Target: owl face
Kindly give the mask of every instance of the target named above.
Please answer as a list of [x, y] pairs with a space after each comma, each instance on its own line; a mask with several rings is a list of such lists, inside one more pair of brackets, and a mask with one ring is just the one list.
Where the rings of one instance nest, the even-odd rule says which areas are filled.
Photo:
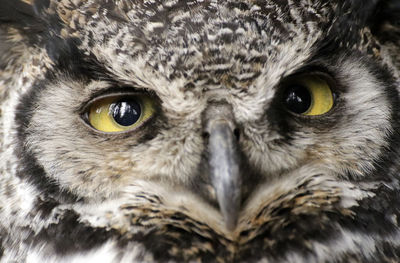
[[[166, 1], [35, 1], [36, 12], [42, 16], [34, 21], [44, 29], [36, 36], [26, 36], [36, 43], [19, 61], [23, 61], [21, 74], [16, 75], [18, 66], [12, 64], [4, 69], [2, 86], [9, 82], [10, 90], [3, 101], [4, 131], [9, 133], [8, 147], [20, 161], [4, 184], [16, 184], [16, 178], [37, 197], [27, 202], [26, 209], [47, 218], [32, 228], [37, 232], [48, 228], [62, 211], [73, 211], [77, 218], [95, 228], [112, 229], [112, 236], [122, 236], [132, 249], [138, 230], [150, 226], [161, 232], [158, 237], [148, 233], [142, 235], [151, 238], [164, 237], [175, 231], [187, 231], [189, 240], [208, 238], [218, 240], [199, 250], [220, 256], [237, 254], [238, 259], [261, 248], [268, 255], [275, 255], [274, 249], [281, 246], [302, 247], [292, 236], [300, 232], [306, 241], [317, 243], [309, 231], [318, 237], [329, 235], [322, 230], [348, 231], [333, 221], [337, 218], [354, 223], [359, 202], [376, 194], [372, 190], [377, 184], [378, 163], [386, 159], [397, 131], [393, 123], [398, 118], [393, 106], [398, 104], [395, 75], [377, 49], [380, 43], [363, 22], [363, 14], [338, 16], [337, 12], [346, 12], [355, 7], [340, 2], [324, 3], [318, 1], [281, 4], [274, 1]], [[166, 258], [192, 260], [194, 256], [181, 247], [172, 248], [160, 241]], [[47, 214], [37, 207], [38, 200], [49, 206], [49, 198], [53, 205]], [[321, 231], [306, 225], [312, 219]], [[349, 24], [351, 36], [340, 29]], [[346, 251], [342, 246], [333, 253]], [[8, 33], [16, 38], [16, 33], [10, 29]], [[288, 259], [285, 249], [281, 256]], [[45, 240], [51, 244], [51, 234]], [[176, 219], [178, 211], [183, 220]], [[174, 229], [164, 230], [172, 224]]]
[[[28, 121], [24, 120], [24, 141], [48, 176], [58, 182], [63, 189], [86, 198], [110, 197], [119, 193], [123, 188], [138, 179], [159, 181], [170, 184], [186, 185], [196, 182], [197, 178], [208, 181], [210, 152], [207, 124], [220, 119], [229, 122], [235, 132], [235, 153], [250, 170], [240, 170], [241, 177], [260, 177], [261, 182], [282, 176], [302, 166], [323, 166], [325, 173], [363, 175], [380, 153], [390, 129], [390, 99], [386, 85], [365, 66], [368, 62], [359, 50], [352, 52], [351, 61], [347, 55], [349, 51], [321, 56], [316, 47], [326, 43], [326, 36], [319, 29], [324, 23], [328, 23], [329, 9], [325, 10], [319, 3], [314, 4], [312, 11], [321, 19], [320, 23], [301, 24], [282, 22], [292, 19], [283, 7], [266, 14], [250, 3], [244, 12], [232, 4], [215, 6], [211, 4], [188, 11], [190, 2], [170, 12], [167, 6], [157, 8], [161, 11], [140, 13], [136, 11], [157, 9], [151, 4], [133, 4], [125, 14], [119, 5], [112, 7], [116, 17], [100, 13], [89, 15], [91, 9], [100, 10], [99, 3], [85, 3], [80, 7], [58, 4], [55, 8], [64, 28], [60, 29], [61, 36], [51, 38], [45, 51], [54, 64], [48, 70], [49, 77], [36, 83], [19, 110], [21, 116], [31, 115]], [[283, 19], [266, 19], [261, 30], [258, 20], [263, 14], [272, 17], [280, 15]], [[126, 114], [127, 123], [119, 124], [116, 115]], [[110, 109], [118, 105], [131, 105], [132, 110]], [[254, 20], [245, 19], [245, 11], [250, 13]], [[219, 113], [220, 108], [227, 108], [227, 113]], [[85, 20], [84, 27], [76, 22], [80, 20]], [[114, 126], [107, 129], [107, 122]], [[174, 17], [172, 23], [167, 16]]]

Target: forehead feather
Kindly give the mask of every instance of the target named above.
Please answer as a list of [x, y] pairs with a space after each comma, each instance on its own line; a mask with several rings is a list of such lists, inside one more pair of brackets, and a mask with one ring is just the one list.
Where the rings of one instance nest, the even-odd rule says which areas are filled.
[[[310, 57], [321, 45], [325, 45], [330, 31], [335, 32], [335, 23], [340, 19], [336, 17], [337, 9], [344, 5], [333, 1], [328, 2], [316, 1], [278, 1], [274, 0], [232, 1], [203, 0], [191, 1], [178, 0], [164, 1], [155, 0], [143, 1], [119, 1], [97, 0], [87, 1], [73, 0], [51, 1], [46, 12], [61, 21], [60, 27], [55, 30], [57, 35], [64, 39], [76, 39], [81, 52], [87, 55], [92, 55], [111, 72], [122, 79], [129, 79], [133, 74], [142, 80], [157, 77], [169, 80], [178, 78], [195, 80], [209, 85], [224, 83], [233, 86], [243, 86], [234, 82], [248, 83], [270, 68], [278, 69], [273, 74], [280, 75], [289, 72], [302, 62]], [[137, 76], [141, 74], [148, 74], [144, 71], [151, 71], [147, 76]], [[356, 42], [360, 37], [356, 34]]]
[[145, 53], [159, 54], [164, 56], [165, 63], [169, 60], [171, 50], [183, 53], [189, 53], [194, 49], [203, 53], [205, 58], [225, 58], [229, 53], [240, 54], [241, 49], [245, 49], [247, 53], [256, 52], [268, 54], [272, 48], [301, 37], [309, 39], [313, 39], [318, 32], [317, 28], [325, 24], [333, 11], [333, 7], [326, 4], [322, 4], [317, 1], [296, 3], [276, 1], [129, 1], [61, 1], [56, 5], [57, 14], [64, 25], [60, 35], [65, 37], [78, 36], [90, 48], [99, 45], [105, 45], [113, 39], [118, 39], [115, 48], [115, 52], [128, 53], [133, 56]]

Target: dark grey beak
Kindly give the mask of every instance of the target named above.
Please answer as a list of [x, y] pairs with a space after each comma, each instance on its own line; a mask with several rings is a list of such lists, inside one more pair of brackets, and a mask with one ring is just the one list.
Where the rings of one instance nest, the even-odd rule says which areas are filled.
[[215, 190], [220, 209], [225, 221], [226, 226], [228, 230], [232, 230], [237, 226], [238, 216], [240, 210], [241, 190], [241, 178], [239, 168], [239, 160], [237, 148], [237, 135], [235, 135], [235, 126], [226, 113], [226, 109], [222, 108], [222, 110], [219, 110], [215, 116], [209, 120], [207, 127], [207, 132], [209, 136], [208, 147], [211, 182]]

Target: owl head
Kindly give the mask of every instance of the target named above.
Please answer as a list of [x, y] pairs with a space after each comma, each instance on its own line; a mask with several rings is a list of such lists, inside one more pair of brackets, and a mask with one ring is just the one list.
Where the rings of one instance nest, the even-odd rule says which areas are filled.
[[98, 257], [119, 261], [256, 261], [311, 262], [383, 259], [400, 246], [398, 223], [399, 201], [400, 121], [399, 117], [400, 5], [396, 0], [380, 1], [228, 1], [206, 0], [202, 1], [18, 0], [0, 0], [0, 51], [1, 147], [0, 212], [3, 249], [6, 262], [16, 255], [19, 260], [92, 260]]

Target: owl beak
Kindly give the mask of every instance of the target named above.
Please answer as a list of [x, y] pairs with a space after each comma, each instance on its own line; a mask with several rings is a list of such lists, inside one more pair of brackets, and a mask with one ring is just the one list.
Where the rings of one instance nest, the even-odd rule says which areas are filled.
[[241, 190], [241, 178], [239, 172], [239, 158], [237, 148], [237, 139], [234, 132], [234, 127], [231, 122], [223, 119], [216, 119], [218, 120], [211, 121], [208, 126], [208, 132], [209, 138], [208, 143], [209, 159], [211, 182], [215, 190], [218, 203], [226, 225], [228, 230], [234, 230], [237, 224], [238, 216], [240, 210]]

